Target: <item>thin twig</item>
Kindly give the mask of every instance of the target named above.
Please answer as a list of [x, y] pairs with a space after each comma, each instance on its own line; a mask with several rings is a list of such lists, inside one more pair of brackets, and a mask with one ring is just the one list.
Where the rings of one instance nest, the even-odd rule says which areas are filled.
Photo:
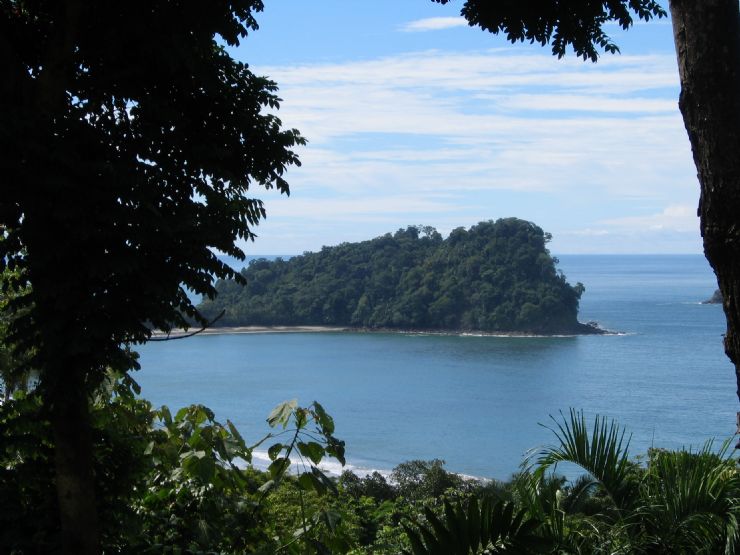
[[152, 337], [147, 341], [154, 342], [168, 341], [182, 339], [192, 337], [201, 333], [212, 326], [216, 322], [220, 319], [225, 315], [225, 308], [218, 316], [209, 322], [205, 324], [202, 328], [196, 331], [173, 337], [170, 336], [171, 331], [167, 331], [167, 337], [161, 338]]

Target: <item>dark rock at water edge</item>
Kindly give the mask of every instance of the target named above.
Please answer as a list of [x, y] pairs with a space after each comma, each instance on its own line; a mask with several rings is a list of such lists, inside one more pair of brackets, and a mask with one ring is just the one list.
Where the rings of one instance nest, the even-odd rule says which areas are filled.
[[721, 293], [719, 289], [717, 289], [709, 299], [702, 301], [702, 304], [722, 304], [723, 302], [723, 298]]

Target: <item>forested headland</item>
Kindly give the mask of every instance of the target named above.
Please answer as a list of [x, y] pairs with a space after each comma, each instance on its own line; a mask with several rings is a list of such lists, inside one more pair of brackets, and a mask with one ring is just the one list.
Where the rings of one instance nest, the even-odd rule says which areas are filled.
[[515, 217], [479, 223], [468, 229], [456, 228], [445, 240], [433, 227], [413, 226], [366, 241], [342, 244], [287, 259], [253, 261], [241, 272], [247, 283], [243, 286], [232, 280], [220, 280], [216, 286], [218, 297], [200, 304], [199, 309], [207, 318], [215, 319], [223, 312], [216, 326], [329, 325], [375, 329], [436, 330], [547, 334], [598, 333], [598, 328], [577, 322], [579, 299], [584, 290], [583, 284], [570, 285], [546, 247], [551, 236], [533, 223]]

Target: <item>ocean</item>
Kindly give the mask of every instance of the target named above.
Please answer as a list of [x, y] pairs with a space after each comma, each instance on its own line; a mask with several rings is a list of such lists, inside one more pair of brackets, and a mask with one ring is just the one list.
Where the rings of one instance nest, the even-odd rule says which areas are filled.
[[734, 434], [737, 405], [733, 367], [723, 353], [722, 340], [725, 324], [721, 306], [700, 304], [716, 289], [715, 277], [701, 255], [562, 255], [559, 266], [572, 284], [580, 280], [587, 288], [581, 300], [580, 321], [595, 321], [618, 335], [526, 338], [375, 333], [299, 333], [198, 336], [183, 340], [153, 343], [139, 347], [142, 369], [133, 376], [142, 385], [142, 395], [156, 404], [176, 408], [196, 402], [211, 407], [220, 421], [232, 420], [249, 443], [269, 432], [265, 419], [275, 404], [295, 397], [304, 406], [317, 399], [335, 419], [337, 437], [346, 441], [348, 468], [363, 472], [377, 470], [386, 473], [401, 462], [412, 459], [444, 459], [449, 470], [477, 477], [505, 479], [517, 470], [526, 453], [555, 439], [548, 427], [571, 407], [616, 419], [631, 435], [630, 453], [643, 455], [649, 447], [700, 447], [707, 439], [725, 440]]

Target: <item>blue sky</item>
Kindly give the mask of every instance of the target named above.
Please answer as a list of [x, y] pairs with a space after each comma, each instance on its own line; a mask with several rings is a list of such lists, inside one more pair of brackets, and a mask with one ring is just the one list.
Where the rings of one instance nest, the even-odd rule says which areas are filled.
[[638, 24], [625, 33], [616, 26], [609, 27], [622, 53], [602, 56], [596, 65], [570, 56], [558, 61], [547, 49], [527, 44], [509, 45], [505, 40], [466, 25], [458, 16], [462, 0], [442, 6], [427, 0], [342, 0], [267, 0], [264, 12], [256, 16], [261, 27], [231, 54], [278, 83], [283, 104], [278, 114], [285, 126], [298, 128], [310, 143], [299, 150], [303, 166], [289, 170], [290, 198], [263, 189], [254, 193], [264, 200], [269, 218], [257, 228], [258, 240], [246, 246], [247, 254], [296, 254], [347, 241], [364, 240], [412, 224], [432, 225], [444, 234], [459, 226], [469, 227], [478, 221], [513, 216], [531, 220], [553, 234], [551, 250], [556, 253], [701, 253], [696, 207], [699, 193], [689, 145], [677, 105], [678, 77], [669, 21]]

